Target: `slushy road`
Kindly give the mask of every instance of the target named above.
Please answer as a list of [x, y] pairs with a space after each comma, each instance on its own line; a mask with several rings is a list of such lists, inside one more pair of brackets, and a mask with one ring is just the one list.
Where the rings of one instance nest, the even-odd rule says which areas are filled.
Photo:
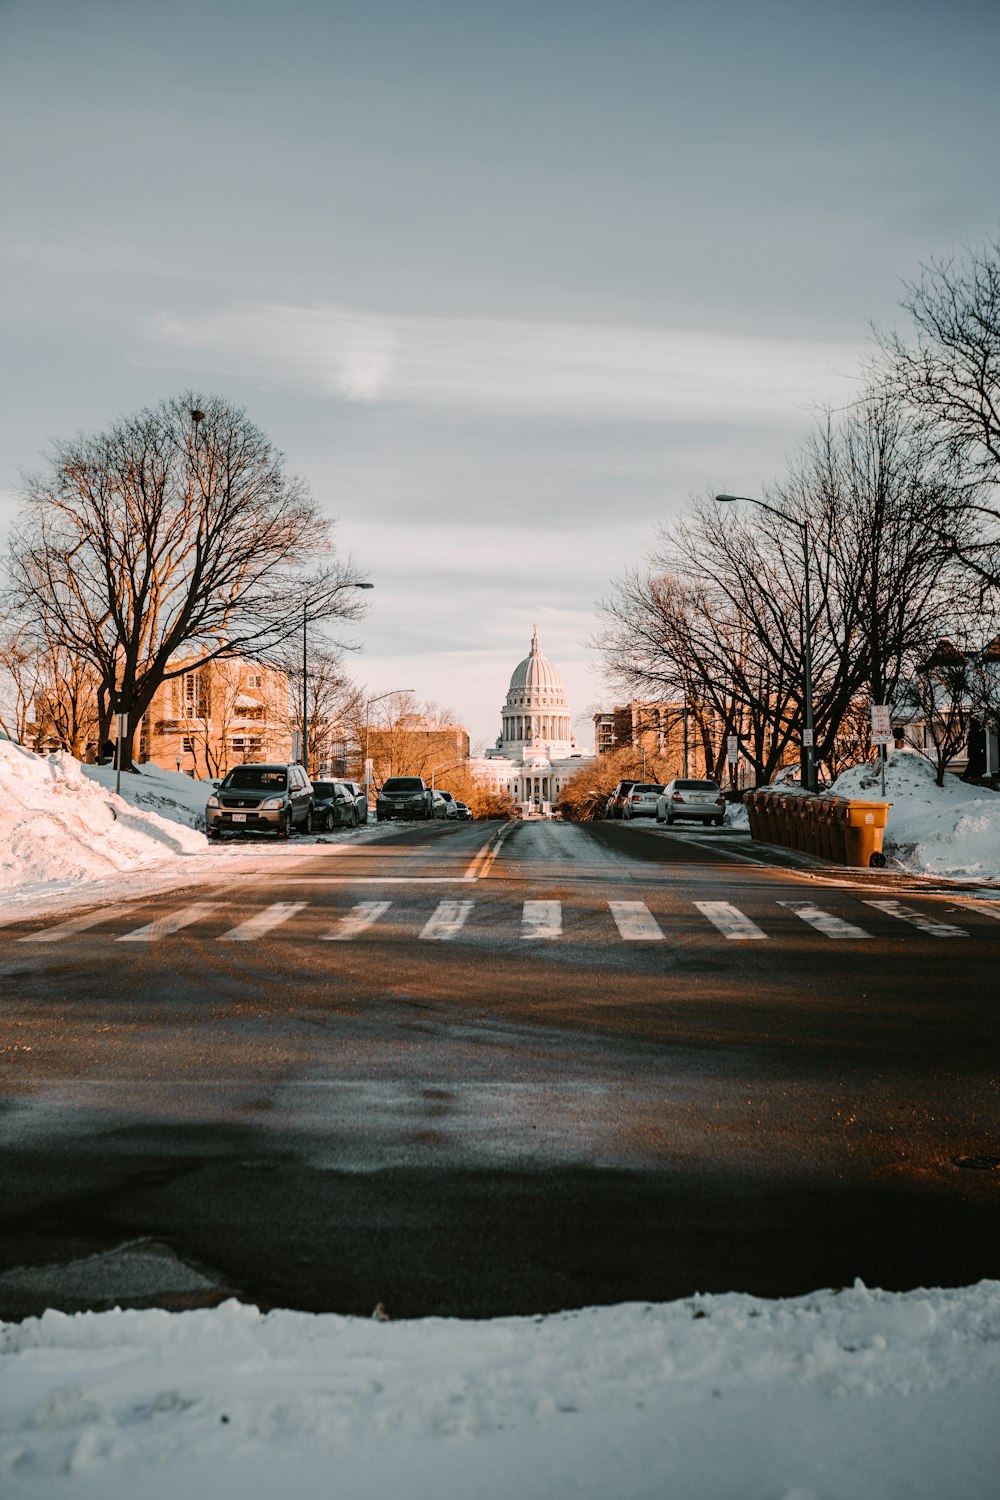
[[677, 835], [640, 824], [525, 824], [434, 825], [348, 846], [302, 845], [268, 872], [207, 885], [0, 925], [0, 1316], [105, 1303], [67, 1271], [66, 1286], [33, 1291], [11, 1268], [64, 1266], [147, 1239], [204, 1270], [212, 1284], [262, 1304], [366, 1314], [382, 1301], [392, 1316], [481, 1316], [734, 1290], [774, 1296], [863, 1281], [892, 1289], [1000, 1278], [1000, 1172], [954, 1164], [998, 1154], [998, 908], [875, 872], [804, 869], [725, 832]]

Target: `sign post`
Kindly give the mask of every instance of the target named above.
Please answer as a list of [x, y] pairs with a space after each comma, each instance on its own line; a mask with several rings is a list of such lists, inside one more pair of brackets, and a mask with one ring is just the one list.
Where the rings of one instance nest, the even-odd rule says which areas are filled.
[[118, 713], [116, 717], [116, 728], [115, 761], [116, 772], [115, 789], [116, 795], [120, 795], [121, 765], [122, 743], [126, 732], [127, 718], [126, 714]]
[[893, 738], [889, 706], [872, 704], [870, 709], [871, 719], [871, 742], [879, 747], [881, 770], [881, 789], [883, 800], [885, 796], [885, 779], [886, 747], [893, 743]]

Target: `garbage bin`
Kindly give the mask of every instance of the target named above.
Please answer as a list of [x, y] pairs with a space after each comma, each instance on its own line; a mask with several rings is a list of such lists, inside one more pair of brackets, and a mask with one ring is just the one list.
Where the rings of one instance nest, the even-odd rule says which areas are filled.
[[883, 835], [891, 803], [856, 799], [848, 799], [845, 804], [843, 824], [844, 848], [844, 863], [853, 867], [869, 867], [872, 862], [872, 854], [881, 854]]

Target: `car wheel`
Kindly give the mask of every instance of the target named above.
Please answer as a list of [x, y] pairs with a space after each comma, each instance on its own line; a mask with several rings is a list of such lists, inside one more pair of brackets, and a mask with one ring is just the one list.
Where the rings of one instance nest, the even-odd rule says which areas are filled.
[[278, 840], [288, 840], [291, 828], [291, 814], [287, 813], [279, 822], [276, 831]]
[[331, 832], [335, 829], [335, 816], [332, 808], [328, 808], [325, 813], [323, 824], [324, 831]]
[[724, 821], [724, 817], [720, 816], [713, 819], [714, 826], [718, 828], [723, 826]]
[[312, 806], [310, 805], [307, 810], [306, 816], [301, 826], [300, 830], [302, 834], [311, 834], [314, 830], [314, 815]]
[[218, 840], [219, 836], [219, 830], [215, 828], [211, 828], [206, 831], [208, 839], [213, 840]]
[[360, 820], [357, 808], [352, 806], [350, 826], [352, 828], [357, 828]]
[[665, 819], [667, 826], [673, 826], [676, 820], [673, 816], [667, 815]]

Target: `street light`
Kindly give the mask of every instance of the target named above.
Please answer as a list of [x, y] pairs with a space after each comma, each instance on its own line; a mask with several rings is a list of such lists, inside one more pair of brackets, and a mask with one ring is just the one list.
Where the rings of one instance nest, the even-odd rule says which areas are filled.
[[435, 783], [435, 775], [438, 770], [462, 764], [464, 763], [464, 757], [459, 757], [440, 764], [431, 769], [431, 789], [433, 793]]
[[367, 697], [365, 701], [365, 784], [366, 798], [370, 799], [371, 774], [369, 752], [369, 727], [370, 723], [369, 712], [371, 704], [381, 701], [399, 694], [414, 692], [414, 689], [407, 688], [403, 689], [395, 689], [373, 697]]
[[[308, 778], [309, 772], [307, 679], [307, 636], [308, 604], [304, 601], [303, 605], [302, 638], [302, 653], [303, 669], [302, 692], [302, 756], [303, 766]], [[374, 588], [374, 584], [367, 581], [348, 584], [349, 587], [366, 590]]]
[[804, 573], [804, 637], [803, 641], [804, 719], [802, 743], [805, 788], [812, 793], [816, 790], [812, 667], [810, 568], [810, 552], [808, 518], [797, 519], [759, 499], [752, 497], [719, 494], [714, 497], [718, 503], [748, 503], [769, 512], [785, 523], [790, 522], [799, 528], [802, 540]]

